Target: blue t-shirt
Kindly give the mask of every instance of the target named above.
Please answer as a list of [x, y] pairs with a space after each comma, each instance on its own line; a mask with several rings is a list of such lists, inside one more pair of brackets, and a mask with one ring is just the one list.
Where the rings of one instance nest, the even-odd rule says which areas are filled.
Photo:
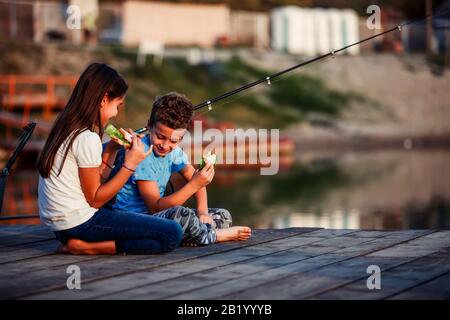
[[[162, 198], [172, 173], [178, 172], [184, 168], [188, 162], [187, 156], [183, 150], [178, 146], [164, 157], [158, 156], [153, 152], [142, 161], [137, 168], [135, 173], [131, 176], [113, 200], [109, 204], [115, 209], [119, 211], [123, 211], [139, 213], [149, 212], [149, 211], [139, 193], [137, 185], [137, 180], [156, 181]], [[121, 150], [116, 157], [115, 166], [110, 176], [114, 176], [120, 169], [124, 161], [125, 151]], [[147, 134], [142, 141], [147, 152], [151, 144], [150, 138]]]

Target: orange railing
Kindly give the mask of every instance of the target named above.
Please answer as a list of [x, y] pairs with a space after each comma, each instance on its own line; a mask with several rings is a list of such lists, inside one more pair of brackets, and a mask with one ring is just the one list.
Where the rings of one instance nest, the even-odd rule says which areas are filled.
[[[32, 109], [42, 111], [44, 120], [50, 120], [52, 112], [64, 108], [66, 102], [71, 92], [77, 81], [77, 77], [73, 76], [59, 76], [13, 75], [0, 75], [0, 103], [3, 110], [12, 112], [19, 108], [23, 110], [23, 121], [28, 122], [30, 115]], [[62, 96], [57, 94], [58, 87], [66, 87], [68, 92]]]

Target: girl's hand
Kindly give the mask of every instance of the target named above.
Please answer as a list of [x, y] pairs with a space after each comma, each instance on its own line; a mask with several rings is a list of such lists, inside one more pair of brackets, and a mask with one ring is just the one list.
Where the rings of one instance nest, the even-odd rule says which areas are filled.
[[191, 179], [191, 183], [198, 189], [204, 187], [210, 183], [213, 179], [215, 173], [214, 168], [214, 166], [210, 163], [206, 163], [202, 170], [196, 170], [193, 175]]
[[146, 157], [152, 153], [153, 149], [153, 145], [152, 144], [147, 152], [144, 151], [145, 146], [141, 140], [137, 135], [134, 135], [133, 138], [131, 147], [126, 151], [125, 156], [125, 160], [124, 162], [127, 167], [131, 169], [135, 170], [141, 161], [145, 159]]

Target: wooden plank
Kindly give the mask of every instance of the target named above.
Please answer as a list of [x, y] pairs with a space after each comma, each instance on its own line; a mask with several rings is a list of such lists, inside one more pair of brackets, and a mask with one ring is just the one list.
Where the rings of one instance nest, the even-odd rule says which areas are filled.
[[385, 257], [420, 257], [432, 254], [437, 252], [442, 249], [446, 247], [450, 247], [450, 231], [438, 231], [419, 238], [406, 242], [387, 249], [378, 251], [372, 254], [372, 256]]
[[[30, 258], [26, 260], [14, 261], [7, 262], [3, 264], [0, 273], [0, 279], [6, 279], [12, 277], [19, 276], [23, 273], [27, 273], [32, 271], [36, 271], [42, 269], [46, 269], [50, 267], [67, 266], [78, 261], [91, 260], [103, 259], [105, 256], [85, 256], [81, 255], [77, 256], [69, 255], [49, 255], [46, 256]], [[138, 260], [143, 259], [142, 256], [134, 256]], [[266, 246], [271, 247], [273, 242], [268, 242]], [[282, 242], [287, 241], [285, 237], [284, 239], [276, 240]], [[186, 252], [190, 249], [192, 254], [193, 247], [188, 249], [183, 249], [187, 251]]]
[[[366, 277], [357, 281], [315, 297], [319, 299], [385, 299], [389, 297], [414, 288], [417, 290], [411, 293], [417, 298], [423, 297], [420, 287], [421, 285], [450, 272], [450, 259], [446, 258], [437, 258], [423, 257], [418, 259], [408, 258], [414, 260], [412, 261], [387, 270], [381, 271], [381, 290], [368, 290], [366, 283]], [[440, 288], [435, 293], [435, 298], [440, 299], [444, 299], [446, 294], [448, 295], [449, 287], [445, 287], [444, 284], [436, 284], [433, 285]], [[406, 258], [376, 257], [379, 259], [401, 260]]]
[[[370, 252], [388, 247], [401, 241], [409, 240], [412, 237], [418, 237], [418, 232], [414, 235], [405, 235], [405, 238], [392, 239], [378, 238], [373, 240], [367, 239], [368, 241], [356, 246], [351, 246], [327, 253], [323, 254], [319, 254], [311, 258], [302, 260], [298, 262], [285, 265], [275, 268], [268, 268], [262, 271], [241, 277], [234, 277], [218, 284], [217, 282], [210, 286], [203, 285], [203, 288], [171, 296], [170, 298], [177, 299], [202, 299], [233, 298], [233, 293], [243, 291], [241, 297], [254, 299], [253, 294], [258, 294], [259, 288], [250, 293], [245, 292], [251, 288], [263, 285], [269, 282], [273, 283], [284, 280], [284, 284], [288, 289], [292, 284], [290, 281], [293, 275], [307, 272], [353, 258]], [[321, 247], [313, 245], [307, 249], [313, 252]], [[275, 292], [270, 288], [265, 288], [266, 292], [270, 295]], [[179, 284], [184, 286], [184, 283]]]
[[[358, 230], [358, 232], [354, 232], [347, 235], [349, 237], [368, 238], [373, 238], [391, 236], [392, 236], [398, 233], [394, 231], [380, 230]], [[402, 232], [404, 231], [399, 231]]]
[[[411, 230], [398, 230], [390, 232], [389, 233], [389, 234], [384, 237], [387, 238], [394, 238], [403, 237], [406, 235], [411, 235], [411, 236], [419, 234], [432, 236], [437, 230], [425, 230], [421, 229], [417, 230], [418, 229], [413, 229]], [[426, 231], [425, 233], [423, 232]]]
[[[320, 233], [326, 238], [314, 238], [322, 240], [299, 246], [291, 249], [262, 256], [247, 260], [243, 263], [237, 263], [229, 264], [224, 267], [215, 266], [206, 273], [200, 271], [206, 262], [200, 259], [191, 262], [193, 270], [197, 270], [197, 272], [175, 277], [170, 281], [161, 282], [162, 280], [151, 278], [148, 284], [153, 284], [150, 286], [141, 286], [145, 284], [140, 282], [141, 288], [133, 288], [132, 292], [125, 292], [122, 289], [118, 294], [114, 295], [106, 296], [106, 298], [121, 298], [125, 297], [141, 299], [142, 298], [151, 299], [157, 299], [180, 293], [180, 290], [188, 291], [217, 284], [234, 278], [256, 273], [266, 269], [275, 268], [289, 263], [293, 263], [326, 253], [338, 250], [346, 244], [350, 246], [359, 244], [363, 242], [372, 240], [365, 238], [361, 239], [349, 238], [344, 236], [335, 238], [331, 243], [326, 234]], [[318, 234], [318, 232], [312, 232], [298, 238], [303, 239], [307, 238], [312, 234]], [[217, 260], [224, 260], [223, 255], [213, 256]], [[132, 274], [126, 280], [133, 281]], [[159, 272], [159, 269], [152, 272]]]
[[46, 226], [42, 225], [32, 225], [23, 224], [19, 225], [0, 225], [0, 231], [1, 233], [6, 232], [19, 232], [17, 231], [24, 232], [33, 230], [37, 230], [48, 229]]
[[359, 230], [351, 229], [321, 229], [309, 233], [304, 235], [306, 237], [316, 237], [329, 238], [333, 238], [351, 234], [356, 232]]
[[[386, 269], [395, 267], [408, 261], [408, 258], [369, 258], [366, 256], [357, 256], [357, 257], [308, 271], [293, 274], [290, 278], [263, 284], [263, 285], [229, 295], [224, 298], [231, 299], [241, 299], [244, 297], [252, 297], [252, 299], [283, 299], [305, 299], [315, 297], [322, 292], [333, 289], [359, 279], [364, 279], [364, 289], [369, 291], [366, 286], [366, 280], [369, 275], [366, 272], [368, 266], [373, 265], [377, 265], [382, 269]], [[359, 299], [358, 294], [354, 294], [348, 299]], [[288, 281], [290, 285], [287, 285]]]
[[51, 230], [47, 227], [41, 224], [19, 224], [17, 225], [0, 225], [0, 235], [4, 233], [24, 233], [40, 231], [47, 231], [51, 232]]
[[395, 295], [389, 298], [395, 300], [417, 300], [415, 299], [424, 300], [432, 300], [443, 299], [450, 300], [450, 272], [443, 275], [425, 283], [410, 289], [405, 292]]
[[[17, 260], [21, 260], [48, 255], [55, 253], [56, 249], [60, 242], [56, 240], [52, 240], [50, 241], [32, 242], [21, 244], [20, 248], [9, 246], [7, 246], [0, 248], [0, 264], [7, 263]], [[258, 243], [273, 239], [285, 237], [292, 235], [313, 231], [319, 228], [289, 228], [291, 229], [275, 230], [260, 230], [255, 232], [250, 240], [238, 243], [234, 242], [224, 243], [215, 245], [213, 249], [204, 249], [202, 252], [204, 253], [209, 250], [226, 250], [229, 248], [233, 249], [237, 246], [241, 246], [251, 245], [254, 243]]]
[[[15, 263], [15, 262], [3, 265], [0, 275], [0, 283], [3, 279], [5, 281], [12, 277], [18, 276], [22, 273], [26, 273], [39, 270], [45, 270], [51, 267], [66, 267], [70, 264], [76, 263], [85, 260], [89, 260], [104, 259], [104, 256], [84, 256], [58, 255], [57, 257], [53, 256], [41, 257], [37, 259], [32, 259]], [[269, 253], [277, 249], [276, 243], [278, 243], [285, 246], [286, 239], [281, 239], [259, 245], [258, 247], [252, 246], [250, 249], [246, 247], [240, 250], [225, 252], [221, 258], [231, 259], [239, 257], [244, 259]], [[211, 255], [208, 255], [203, 258], [207, 261], [210, 260], [221, 263], [232, 263], [234, 260], [218, 261]], [[174, 265], [176, 270], [180, 266], [185, 266], [189, 268], [192, 264], [191, 260]], [[307, 238], [307, 243], [320, 240], [321, 238]], [[191, 248], [187, 249], [185, 247], [184, 251], [189, 254], [192, 250]], [[300, 244], [295, 239], [289, 241], [294, 242], [296, 246]], [[143, 257], [134, 256], [139, 261]], [[125, 258], [133, 258], [133, 255]], [[208, 259], [212, 257], [214, 259]], [[94, 261], [95, 264], [98, 261]]]
[[5, 239], [1, 239], [0, 242], [0, 251], [2, 251], [4, 247], [5, 248], [10, 247], [14, 247], [14, 246], [18, 247], [36, 242], [44, 241], [49, 240], [53, 240], [56, 238], [51, 236], [50, 236], [42, 234], [43, 235], [28, 234], [26, 235], [22, 235], [16, 238], [13, 234], [12, 236]]
[[[79, 265], [83, 273], [83, 281], [86, 282], [120, 275], [132, 272], [151, 269], [155, 267], [169, 264], [178, 263], [182, 261], [194, 259], [200, 256], [205, 256], [214, 254], [218, 252], [225, 252], [276, 240], [317, 230], [317, 228], [292, 228], [280, 230], [255, 230], [251, 239], [247, 241], [222, 243], [203, 247], [189, 248], [180, 248], [170, 253], [166, 254], [135, 256], [105, 256], [98, 259], [87, 261], [82, 261]], [[6, 283], [1, 279], [0, 298], [17, 298], [35, 293], [61, 288], [66, 288], [66, 281], [67, 279], [66, 268], [58, 267], [50, 268], [24, 274], [12, 284]]]
[[343, 248], [350, 248], [354, 246], [359, 246], [359, 245], [372, 240], [377, 239], [375, 238], [369, 238], [365, 237], [361, 238], [355, 237], [342, 236], [342, 237], [329, 238], [324, 240], [319, 243], [315, 244], [318, 246], [328, 247], [329, 246]]
[[13, 279], [19, 277], [23, 274], [31, 272], [35, 272], [39, 270], [46, 270], [50, 268], [55, 268], [59, 267], [63, 268], [73, 264], [81, 263], [83, 261], [95, 260], [99, 259], [103, 259], [104, 256], [79, 255], [53, 254], [44, 256], [36, 257], [24, 260], [16, 261], [9, 262], [1, 265], [0, 278], [0, 283], [5, 282], [9, 279]]
[[25, 236], [24, 239], [28, 239], [28, 241], [24, 241], [23, 243], [15, 244], [8, 244], [1, 246], [0, 247], [0, 253], [4, 253], [13, 252], [18, 249], [21, 249], [32, 248], [39, 245], [38, 243], [41, 242], [49, 242], [54, 241], [55, 243], [58, 242], [55, 237], [51, 238], [43, 238], [45, 239], [40, 238], [38, 239], [32, 240], [27, 236]]
[[446, 247], [444, 248], [440, 248], [439, 251], [435, 252], [430, 255], [430, 257], [439, 258], [450, 258], [450, 247]]
[[40, 225], [22, 225], [18, 226], [0, 226], [0, 248], [11, 246], [20, 245], [43, 240], [55, 239], [55, 235], [48, 227]]
[[[382, 258], [410, 258], [415, 259], [427, 256], [430, 261], [442, 261], [439, 259], [449, 259], [448, 252], [448, 248], [450, 245], [450, 231], [437, 231], [419, 238], [396, 245], [386, 249], [378, 251], [368, 255], [369, 258], [373, 257]], [[362, 298], [366, 298], [369, 299], [387, 297], [379, 293], [379, 290], [367, 292], [367, 289], [364, 281], [360, 281], [355, 283], [319, 296], [318, 298], [330, 299], [333, 298], [342, 298], [354, 296], [358, 291]], [[389, 275], [390, 273], [383, 272], [383, 280], [385, 274]], [[407, 264], [407, 266], [413, 266], [416, 264]], [[389, 291], [383, 289], [383, 294]], [[430, 268], [430, 275], [434, 271]], [[393, 270], [402, 270], [401, 268]], [[405, 284], [410, 282], [405, 281]]]
[[235, 264], [216, 268], [207, 272], [184, 275], [182, 277], [149, 285], [143, 287], [135, 288], [126, 292], [122, 291], [112, 295], [101, 297], [108, 299], [165, 299], [174, 296], [178, 299], [180, 295], [185, 299], [198, 299], [191, 296], [192, 291], [198, 290], [209, 299], [211, 291], [216, 287], [231, 280], [257, 274], [264, 271], [286, 265], [297, 263], [321, 255], [338, 250], [341, 247], [319, 246], [315, 246], [312, 253], [309, 248], [304, 247], [296, 248], [256, 259], [240, 264]]
[[304, 237], [300, 236], [296, 236], [287, 238], [240, 249], [203, 257], [174, 264], [160, 267], [149, 270], [127, 274], [117, 277], [104, 279], [87, 283], [83, 282], [83, 290], [75, 292], [64, 289], [44, 293], [39, 295], [33, 296], [33, 299], [48, 299], [56, 296], [60, 299], [89, 299], [96, 298], [130, 290], [134, 290], [138, 287], [180, 277], [189, 274], [205, 273], [212, 274], [217, 267], [239, 264], [249, 265], [253, 259], [270, 255], [279, 254], [297, 259], [292, 253], [291, 248], [304, 247], [323, 240], [323, 238]]
[[[283, 282], [287, 284], [277, 297], [284, 295], [299, 298], [315, 297], [366, 279], [368, 275], [360, 276], [359, 270], [368, 264], [378, 262], [385, 272], [389, 272], [426, 254], [437, 265], [448, 264], [448, 233], [425, 231], [403, 232], [343, 231], [340, 236], [332, 238], [323, 231], [314, 231], [301, 229], [290, 230], [272, 230], [256, 231], [251, 241], [227, 243], [204, 247], [178, 249], [174, 252], [164, 255], [140, 256], [115, 256], [81, 257], [54, 255], [55, 258], [62, 257], [74, 258], [59, 263], [51, 260], [50, 256], [35, 258], [26, 258], [23, 276], [16, 277], [21, 274], [19, 269], [15, 272], [10, 272], [12, 265], [20, 269], [20, 262], [7, 262], [3, 266], [8, 266], [7, 273], [0, 272], [0, 296], [10, 298], [55, 298], [59, 299], [88, 298], [186, 298], [256, 298], [249, 294], [248, 289], [262, 289], [268, 292], [273, 292], [277, 289], [270, 287], [269, 281], [276, 283]], [[67, 279], [66, 266], [73, 263], [79, 264], [82, 271], [82, 290], [68, 291], [65, 283]], [[299, 272], [307, 278], [302, 284], [307, 284], [300, 289], [285, 278], [292, 274], [291, 281]], [[400, 252], [399, 246], [403, 246], [408, 252], [402, 256], [396, 256], [391, 252]], [[35, 243], [25, 245], [25, 250], [36, 250]], [[237, 283], [235, 287], [227, 288], [233, 281]], [[51, 265], [45, 269], [46, 262], [40, 259], [45, 259]], [[262, 273], [266, 278], [257, 280]], [[304, 269], [297, 267], [302, 261]], [[322, 237], [313, 237], [312, 234], [320, 235], [322, 232]], [[248, 282], [252, 277], [256, 277], [254, 282]], [[86, 271], [83, 265], [90, 267]], [[335, 274], [345, 276], [337, 278]], [[370, 235], [379, 237], [374, 239]], [[416, 283], [412, 287], [421, 285]]]
[[[408, 266], [413, 266], [417, 257], [421, 255], [425, 255], [431, 251], [427, 250], [417, 250], [417, 248], [423, 249], [420, 245], [428, 246], [431, 241], [442, 240], [446, 232], [441, 233], [437, 232], [381, 250], [368, 254], [363, 257], [357, 257], [337, 264], [330, 267], [320, 268], [308, 273], [302, 273], [293, 275], [290, 279], [284, 279], [276, 283], [272, 282], [259, 286], [225, 298], [242, 298], [243, 295], [251, 296], [257, 299], [268, 299], [269, 287], [272, 292], [277, 292], [277, 299], [302, 299], [312, 297], [320, 299], [339, 299], [343, 298], [352, 299], [361, 299], [365, 297], [368, 299], [380, 298], [380, 290], [371, 291], [367, 289], [366, 282], [368, 275], [364, 274], [368, 265], [377, 265], [382, 269], [388, 270], [395, 267], [411, 262]], [[440, 250], [435, 242], [433, 251]], [[446, 245], [446, 241], [441, 241], [440, 245]], [[335, 289], [342, 286], [345, 287], [342, 289]], [[416, 251], [410, 252], [413, 247]], [[384, 295], [387, 291], [382, 290]], [[398, 249], [403, 247], [404, 251]], [[396, 240], [391, 238], [386, 240]], [[292, 285], [288, 285], [292, 280]], [[351, 284], [356, 281], [356, 285]], [[429, 274], [433, 275], [432, 270]], [[329, 293], [320, 293], [330, 291]]]
[[14, 261], [19, 261], [27, 259], [50, 255], [54, 254], [59, 243], [57, 240], [47, 240], [25, 244], [23, 247], [3, 247], [0, 253], [0, 265], [6, 263]]

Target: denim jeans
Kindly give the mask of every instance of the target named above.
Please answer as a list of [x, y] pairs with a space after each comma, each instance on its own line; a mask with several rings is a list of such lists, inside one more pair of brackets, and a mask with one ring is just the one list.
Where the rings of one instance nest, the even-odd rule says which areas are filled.
[[117, 253], [138, 254], [146, 254], [166, 252], [171, 251], [177, 247], [182, 241], [183, 231], [180, 225], [175, 221], [162, 218], [146, 214], [133, 213], [116, 211], [109, 208], [102, 208], [95, 213], [93, 217], [84, 223], [70, 229], [55, 232], [56, 237], [64, 244], [71, 238], [80, 239], [89, 242], [95, 242], [111, 240], [115, 241]]

